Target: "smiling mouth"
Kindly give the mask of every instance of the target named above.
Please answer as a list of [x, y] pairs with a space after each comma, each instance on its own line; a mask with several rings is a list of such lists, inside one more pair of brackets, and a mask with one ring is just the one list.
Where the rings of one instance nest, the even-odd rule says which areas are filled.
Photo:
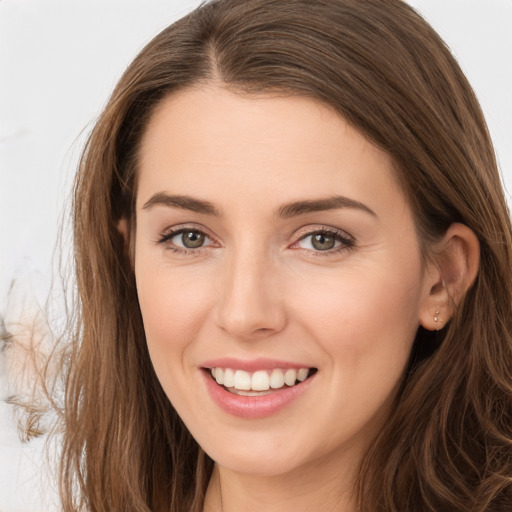
[[277, 368], [270, 370], [259, 370], [254, 372], [250, 372], [228, 368], [214, 367], [216, 368], [204, 369], [210, 372], [213, 379], [226, 390], [231, 393], [243, 396], [263, 396], [268, 395], [280, 390], [289, 388], [297, 385], [309, 378], [317, 372], [316, 368], [281, 369]]

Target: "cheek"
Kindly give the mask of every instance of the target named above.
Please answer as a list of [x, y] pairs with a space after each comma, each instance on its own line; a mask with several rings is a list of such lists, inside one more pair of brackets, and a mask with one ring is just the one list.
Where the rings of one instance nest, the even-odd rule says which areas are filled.
[[[199, 285], [205, 280], [197, 279], [185, 273], [167, 268], [158, 269], [158, 266], [145, 265], [136, 270], [137, 290], [144, 326], [148, 348], [155, 370], [161, 381], [171, 379], [177, 367], [182, 365], [186, 354], [193, 342], [206, 317], [211, 293], [206, 286]], [[189, 279], [184, 279], [182, 275], [187, 275]], [[165, 382], [161, 382], [166, 388]]]
[[407, 361], [419, 323], [420, 295], [418, 284], [420, 280], [419, 266], [397, 272], [372, 272], [370, 267], [366, 269], [362, 278], [360, 272], [346, 272], [337, 279], [318, 281], [314, 291], [305, 283], [303, 289], [297, 289], [296, 316], [311, 333], [329, 356], [333, 366], [344, 367], [340, 375], [351, 375], [351, 379], [363, 380], [361, 376], [366, 375], [371, 382], [377, 375], [384, 378], [399, 378]]
[[405, 370], [418, 324], [419, 295], [417, 289], [405, 284], [401, 287], [391, 286], [389, 278], [367, 273], [364, 280], [353, 276], [341, 275], [336, 285], [330, 284], [318, 289], [316, 293], [301, 293], [301, 306], [296, 315], [325, 354], [327, 381], [324, 390], [325, 403], [331, 405], [319, 412], [317, 420], [328, 427], [325, 437], [334, 443], [342, 437], [365, 429], [366, 424], [371, 431], [383, 421]]

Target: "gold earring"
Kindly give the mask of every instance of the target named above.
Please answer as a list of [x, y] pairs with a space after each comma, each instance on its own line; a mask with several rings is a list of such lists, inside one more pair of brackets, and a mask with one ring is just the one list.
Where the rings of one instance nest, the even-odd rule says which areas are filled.
[[[436, 310], [433, 318], [435, 323], [443, 323], [443, 320], [438, 316], [440, 313], [440, 309]], [[439, 326], [436, 326], [436, 330], [440, 330], [442, 328], [442, 324], [441, 326], [437, 325]]]

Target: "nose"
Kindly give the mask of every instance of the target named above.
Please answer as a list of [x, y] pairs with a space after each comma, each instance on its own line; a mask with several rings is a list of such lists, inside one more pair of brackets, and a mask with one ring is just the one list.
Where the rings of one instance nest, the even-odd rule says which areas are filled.
[[256, 255], [254, 251], [249, 254], [240, 251], [226, 262], [219, 284], [220, 298], [217, 307], [217, 323], [220, 328], [229, 333], [232, 337], [242, 340], [247, 340], [270, 336], [283, 330], [287, 321], [284, 300], [284, 290], [281, 282], [279, 270], [274, 262], [262, 252]]

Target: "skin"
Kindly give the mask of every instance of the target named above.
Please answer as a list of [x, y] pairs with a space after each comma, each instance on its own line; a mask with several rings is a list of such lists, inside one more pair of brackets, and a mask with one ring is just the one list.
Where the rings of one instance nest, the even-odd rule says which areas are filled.
[[[385, 423], [419, 324], [430, 324], [440, 295], [438, 267], [422, 259], [411, 210], [396, 180], [391, 158], [373, 145], [329, 107], [304, 97], [244, 96], [213, 84], [181, 91], [165, 99], [156, 110], [142, 139], [136, 211], [137, 219], [134, 265], [139, 299], [151, 358], [164, 390], [196, 440], [217, 463], [206, 497], [205, 511], [267, 511], [353, 510], [350, 491], [360, 456]], [[254, 420], [235, 417], [220, 409], [206, 391], [200, 363], [226, 356], [247, 360], [263, 357], [304, 363], [319, 370], [304, 394], [277, 414]], [[341, 195], [365, 206], [325, 209], [286, 216], [277, 214], [284, 204], [300, 201], [315, 201]], [[166, 204], [148, 204], [157, 193], [187, 196], [211, 203], [217, 215]], [[182, 242], [181, 234], [160, 242], [173, 228], [203, 231], [207, 236], [201, 248], [175, 251]], [[340, 240], [332, 250], [318, 251], [309, 235], [322, 228], [335, 231], [351, 241], [348, 245]]]

